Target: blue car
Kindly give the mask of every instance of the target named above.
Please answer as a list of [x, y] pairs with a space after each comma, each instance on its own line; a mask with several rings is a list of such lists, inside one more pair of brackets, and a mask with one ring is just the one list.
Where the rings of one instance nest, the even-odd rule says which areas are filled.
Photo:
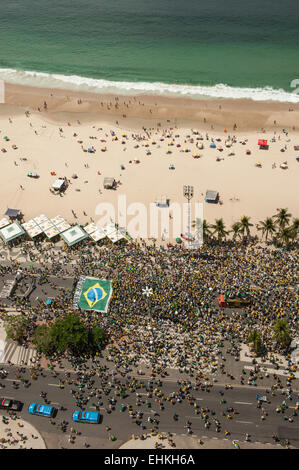
[[28, 411], [30, 414], [44, 416], [49, 417], [53, 417], [55, 409], [53, 406], [51, 406], [35, 403], [31, 403], [29, 406]]
[[73, 412], [73, 419], [75, 422], [90, 423], [99, 423], [100, 418], [100, 414], [98, 412], [86, 411], [78, 411], [80, 410]]

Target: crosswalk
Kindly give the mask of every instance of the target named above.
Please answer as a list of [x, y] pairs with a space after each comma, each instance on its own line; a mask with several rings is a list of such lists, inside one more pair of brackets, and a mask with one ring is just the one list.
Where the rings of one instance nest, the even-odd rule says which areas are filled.
[[2, 349], [1, 354], [0, 362], [4, 364], [10, 362], [15, 365], [20, 365], [29, 366], [33, 364], [32, 360], [33, 360], [37, 357], [37, 353], [35, 349], [31, 348], [25, 348], [10, 340], [5, 341], [4, 349]]

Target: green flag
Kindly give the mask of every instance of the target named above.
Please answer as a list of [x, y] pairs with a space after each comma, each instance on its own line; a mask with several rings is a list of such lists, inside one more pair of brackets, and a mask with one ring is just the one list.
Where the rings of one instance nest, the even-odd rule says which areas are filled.
[[112, 293], [112, 284], [110, 280], [102, 280], [95, 278], [85, 277], [80, 279], [78, 283], [76, 291], [74, 297], [74, 306], [76, 309], [77, 305], [80, 309], [87, 310], [95, 310], [99, 312], [107, 312], [109, 303]]

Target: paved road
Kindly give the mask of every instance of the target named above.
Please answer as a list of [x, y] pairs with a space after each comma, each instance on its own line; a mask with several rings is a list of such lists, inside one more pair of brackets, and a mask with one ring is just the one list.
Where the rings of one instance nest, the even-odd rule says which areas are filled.
[[[216, 411], [214, 416], [208, 413], [211, 424], [209, 429], [205, 428], [202, 418], [195, 414], [194, 407], [184, 398], [181, 403], [173, 405], [168, 401], [164, 401], [165, 410], [161, 411], [154, 397], [149, 399], [152, 408], [147, 408], [145, 402], [147, 398], [145, 389], [141, 388], [131, 393], [125, 398], [116, 397], [117, 401], [114, 411], [109, 414], [104, 410], [108, 405], [108, 399], [115, 396], [113, 387], [109, 397], [102, 393], [100, 412], [103, 417], [100, 425], [96, 426], [85, 424], [72, 423], [72, 412], [77, 409], [75, 400], [70, 391], [79, 389], [73, 384], [65, 384], [63, 389], [59, 388], [59, 378], [66, 379], [62, 373], [55, 379], [48, 370], [44, 372], [45, 377], [40, 377], [27, 388], [19, 381], [19, 390], [13, 389], [12, 382], [15, 378], [15, 368], [6, 366], [10, 371], [7, 377], [0, 382], [6, 386], [0, 391], [1, 395], [19, 399], [24, 402], [24, 407], [20, 415], [35, 426], [41, 433], [57, 433], [57, 441], [62, 433], [46, 418], [29, 415], [27, 409], [30, 402], [45, 402], [40, 396], [41, 390], [46, 391], [51, 404], [59, 409], [61, 404], [67, 409], [63, 411], [59, 410], [55, 419], [56, 425], [65, 419], [87, 439], [93, 437], [107, 439], [107, 432], [104, 426], [109, 426], [120, 441], [127, 441], [133, 433], [138, 434], [148, 431], [154, 425], [146, 421], [148, 417], [154, 417], [155, 410], [159, 415], [155, 417], [159, 420], [159, 431], [186, 434], [185, 424], [187, 420], [192, 422], [191, 428], [194, 435], [201, 437], [212, 437], [225, 438], [224, 429], [230, 430], [231, 438], [243, 440], [246, 432], [250, 434], [253, 442], [273, 442], [271, 437], [274, 432], [282, 439], [288, 438], [294, 446], [299, 447], [299, 437], [298, 416], [294, 417], [294, 422], [284, 421], [282, 413], [276, 413], [275, 408], [286, 398], [279, 393], [274, 397], [270, 396], [271, 403], [263, 406], [268, 414], [265, 420], [261, 420], [261, 410], [257, 408], [256, 393], [265, 394], [264, 389], [236, 386], [230, 391], [216, 384], [208, 392], [193, 389], [191, 393], [200, 407]], [[120, 412], [119, 407], [120, 403], [131, 404], [134, 410], [144, 411], [142, 422], [146, 427], [143, 431], [129, 415], [128, 411]], [[166, 379], [160, 388], [166, 396], [179, 389], [177, 383]], [[231, 420], [222, 415], [226, 407], [232, 407], [238, 410], [238, 414], [234, 415]], [[290, 415], [294, 412], [296, 397], [292, 401], [287, 400], [289, 407], [284, 415]], [[96, 409], [93, 405], [99, 398], [91, 397], [86, 405], [86, 409]], [[140, 407], [136, 406], [136, 391], [141, 394], [140, 398], [144, 403]], [[94, 382], [93, 387], [100, 388], [100, 377], [93, 376]], [[221, 432], [217, 432], [213, 417], [221, 422]], [[178, 416], [178, 421], [174, 421], [173, 416], [176, 412]], [[76, 380], [76, 374], [71, 374], [70, 379]], [[221, 404], [221, 398], [226, 400], [226, 404]], [[28, 372], [22, 375], [30, 379]], [[219, 393], [221, 389], [224, 393], [222, 398]], [[147, 379], [141, 379], [147, 384]]]

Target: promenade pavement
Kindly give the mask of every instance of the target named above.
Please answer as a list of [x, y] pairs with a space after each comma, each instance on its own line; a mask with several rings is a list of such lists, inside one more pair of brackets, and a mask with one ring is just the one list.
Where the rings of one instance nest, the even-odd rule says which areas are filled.
[[47, 447], [45, 441], [37, 429], [33, 425], [22, 419], [18, 418], [14, 419], [5, 414], [5, 423], [1, 418], [0, 423], [0, 445], [1, 449], [46, 449]]
[[[148, 436], [143, 440], [136, 438], [137, 439], [132, 439], [120, 446], [120, 449], [155, 449], [157, 442], [159, 445], [159, 449], [201, 449], [230, 449], [234, 447], [231, 439], [220, 439], [216, 438], [202, 439], [200, 445], [197, 439], [183, 435], [176, 435], [172, 434], [171, 440], [174, 442], [175, 446], [171, 446], [167, 438], [160, 439], [156, 436]], [[280, 445], [275, 444], [255, 442], [237, 441], [240, 449], [282, 449]]]

